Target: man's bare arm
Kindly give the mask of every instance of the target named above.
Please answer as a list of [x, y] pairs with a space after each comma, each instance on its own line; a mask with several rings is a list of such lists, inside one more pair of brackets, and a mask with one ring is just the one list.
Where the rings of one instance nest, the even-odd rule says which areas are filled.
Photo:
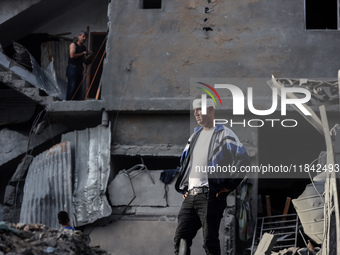
[[76, 50], [76, 45], [73, 43], [71, 43], [69, 49], [70, 53], [70, 57], [71, 59], [78, 58], [85, 55], [86, 53], [86, 51], [84, 51], [81, 53], [76, 54], [75, 52]]

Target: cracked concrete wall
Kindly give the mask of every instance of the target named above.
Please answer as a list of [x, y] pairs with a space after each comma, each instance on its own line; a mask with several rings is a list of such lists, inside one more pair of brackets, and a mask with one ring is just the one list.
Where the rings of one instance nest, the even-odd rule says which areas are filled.
[[184, 145], [186, 139], [190, 136], [189, 119], [187, 115], [177, 116], [169, 114], [156, 114], [152, 115], [136, 114], [130, 114], [128, 115], [120, 114], [116, 123], [113, 120], [113, 139], [114, 143], [130, 145], [143, 145], [152, 143], [153, 144], [161, 144]]
[[[125, 144], [172, 143], [183, 146], [192, 131], [187, 121], [192, 114], [190, 110], [190, 78], [262, 78], [268, 81], [273, 73], [277, 77], [333, 78], [337, 76], [338, 66], [337, 54], [340, 36], [332, 31], [305, 31], [304, 1], [284, 0], [273, 1], [267, 0], [243, 0], [239, 1], [213, 0], [162, 1], [162, 9], [140, 9], [140, 1], [129, 0], [125, 1], [112, 0], [109, 5], [108, 12], [109, 21], [108, 26], [109, 31], [102, 77], [102, 98], [106, 111], [120, 111], [116, 127], [113, 133], [113, 143]], [[259, 96], [268, 95], [269, 88], [266, 84], [262, 87], [257, 85], [254, 90]], [[257, 102], [257, 109], [268, 109], [268, 104], [272, 101], [265, 97]], [[157, 114], [162, 114], [167, 117], [157, 122]], [[257, 146], [257, 139], [249, 139], [252, 145]], [[174, 129], [174, 120], [180, 128]], [[247, 137], [240, 136], [241, 140]]]
[[[332, 31], [306, 31], [304, 27], [304, 2], [291, 0], [244, 0], [238, 1], [214, 0], [162, 1], [162, 9], [139, 9], [139, 1], [130, 0], [124, 1], [112, 0], [109, 6], [109, 35], [106, 49], [107, 53], [102, 79], [103, 87], [102, 97], [106, 100], [106, 110], [124, 109], [129, 110], [146, 110], [150, 109], [169, 110], [180, 110], [189, 108], [185, 99], [189, 94], [189, 79], [195, 77], [269, 77], [273, 74], [277, 77], [336, 77], [338, 68], [338, 47], [340, 40], [339, 34]], [[203, 31], [208, 26], [212, 31]], [[205, 13], [205, 8], [209, 8], [209, 13]]]

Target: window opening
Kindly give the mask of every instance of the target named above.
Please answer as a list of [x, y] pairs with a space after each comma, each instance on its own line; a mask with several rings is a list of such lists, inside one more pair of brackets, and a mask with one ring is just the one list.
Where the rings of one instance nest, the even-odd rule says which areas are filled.
[[142, 9], [161, 9], [162, 5], [162, 1], [160, 0], [141, 0], [141, 5]]
[[338, 5], [337, 0], [305, 0], [305, 10], [306, 30], [338, 30]]
[[95, 56], [98, 53], [97, 57], [93, 60], [89, 74], [87, 78], [87, 80], [86, 93], [89, 88], [91, 84], [93, 77], [95, 77], [94, 81], [88, 94], [88, 98], [96, 98], [103, 68], [103, 62], [100, 61], [102, 56], [104, 53], [105, 49], [105, 45], [101, 46], [103, 42], [106, 38], [106, 33], [104, 32], [91, 32], [91, 37], [90, 52], [91, 50]]

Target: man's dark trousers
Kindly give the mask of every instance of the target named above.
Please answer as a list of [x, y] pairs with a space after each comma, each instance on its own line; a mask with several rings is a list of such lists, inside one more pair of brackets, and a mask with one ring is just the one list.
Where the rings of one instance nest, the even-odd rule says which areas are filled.
[[208, 199], [208, 193], [202, 193], [204, 194], [192, 195], [188, 195], [184, 200], [178, 216], [178, 225], [176, 231], [174, 240], [175, 250], [175, 254], [178, 254], [180, 241], [182, 239], [186, 240], [188, 248], [187, 255], [190, 255], [190, 248], [192, 244], [192, 240], [196, 235], [197, 232], [202, 226], [204, 243], [203, 247], [208, 255], [219, 255], [221, 254], [219, 238], [219, 229], [221, 218], [223, 217], [223, 213], [226, 206], [226, 201], [225, 196], [218, 198], [211, 196]]
[[[78, 65], [68, 64], [66, 71], [66, 73], [68, 80], [68, 86], [67, 91], [66, 100], [71, 100], [72, 98], [74, 96], [74, 99], [80, 99], [80, 89], [78, 92], [77, 90], [79, 86], [83, 79], [83, 67], [80, 65]], [[75, 93], [77, 91], [77, 95], [74, 95]]]

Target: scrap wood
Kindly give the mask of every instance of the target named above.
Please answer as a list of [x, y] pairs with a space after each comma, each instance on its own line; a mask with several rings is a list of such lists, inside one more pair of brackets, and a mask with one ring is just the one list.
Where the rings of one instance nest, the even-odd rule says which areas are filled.
[[266, 195], [266, 206], [267, 216], [272, 216], [271, 212], [271, 208], [270, 197], [269, 195]]
[[[288, 197], [287, 196], [285, 206], [284, 208], [283, 215], [287, 215], [288, 213], [288, 212], [290, 205], [291, 199], [292, 198]], [[281, 227], [283, 227], [285, 223], [284, 222], [286, 219], [286, 217], [283, 217], [282, 220], [283, 222], [281, 223]]]

